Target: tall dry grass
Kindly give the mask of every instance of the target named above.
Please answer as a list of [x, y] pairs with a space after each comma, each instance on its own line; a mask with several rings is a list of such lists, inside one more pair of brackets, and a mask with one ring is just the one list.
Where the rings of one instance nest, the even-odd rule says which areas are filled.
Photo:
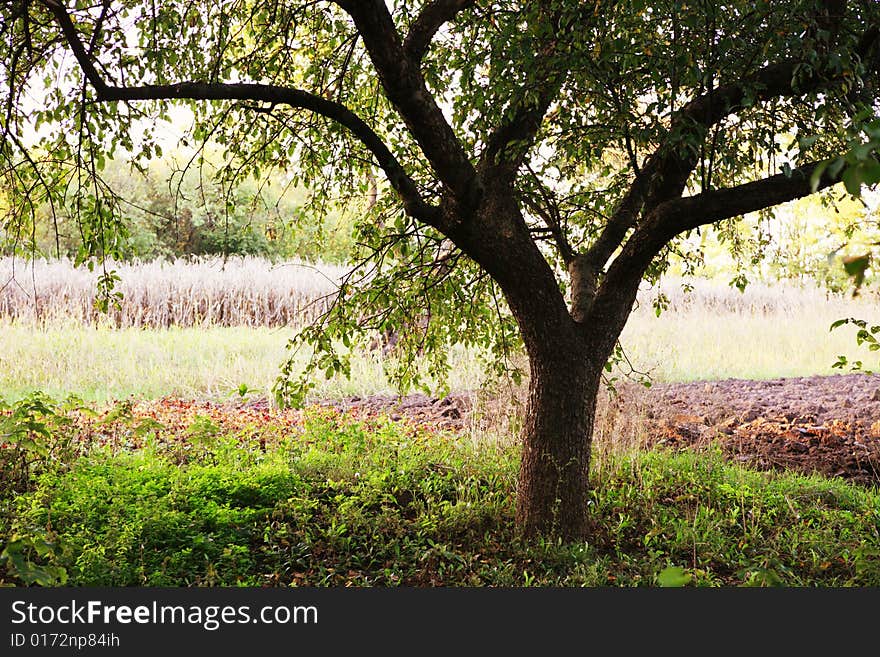
[[778, 281], [771, 283], [758, 282], [750, 283], [743, 291], [719, 281], [705, 279], [668, 277], [661, 280], [660, 284], [652, 287], [645, 286], [640, 290], [636, 312], [640, 310], [654, 312], [654, 303], [661, 294], [665, 298], [667, 311], [674, 313], [698, 312], [706, 314], [752, 316], [771, 315], [793, 317], [802, 317], [820, 309], [824, 312], [845, 313], [857, 308], [875, 307], [880, 299], [880, 291], [873, 289], [862, 289], [860, 295], [854, 298], [850, 293], [838, 293], [822, 288], [811, 282]]
[[121, 279], [115, 290], [123, 294], [120, 304], [106, 315], [97, 311], [94, 305], [100, 268], [92, 272], [85, 266], [76, 267], [68, 260], [47, 261], [43, 260], [26, 261], [6, 257], [0, 260], [0, 319], [28, 324], [77, 323], [85, 325], [106, 324], [119, 328], [155, 328], [209, 326], [250, 326], [273, 327], [300, 324], [315, 317], [326, 308], [326, 296], [335, 290], [335, 284], [345, 272], [343, 267], [297, 262], [274, 264], [259, 258], [206, 258], [194, 260], [109, 263], [106, 270], [115, 270]]
[[[325, 297], [333, 292], [336, 284], [346, 271], [344, 267], [292, 261], [276, 264], [257, 257], [216, 258], [107, 264], [106, 270], [115, 270], [121, 279], [116, 289], [123, 294], [120, 307], [106, 316], [93, 308], [100, 271], [74, 265], [68, 260], [25, 260], [0, 257], [0, 319], [28, 324], [64, 323], [107, 324], [122, 328], [151, 328], [217, 326], [250, 326], [273, 327], [302, 324], [325, 309]], [[816, 314], [840, 317], [855, 311], [876, 308], [880, 300], [876, 291], [867, 291], [857, 300], [812, 286], [782, 282], [749, 284], [745, 292], [707, 279], [669, 279], [640, 291], [632, 322], [640, 322], [654, 314], [654, 304], [660, 297], [666, 310], [663, 319], [673, 316], [709, 319], [771, 317], [801, 319]]]
[[[839, 355], [876, 360], [855, 342], [855, 326], [847, 325], [831, 331], [829, 326], [837, 320], [848, 317], [862, 318], [874, 324], [880, 324], [880, 300], [876, 290], [865, 290], [856, 299], [848, 294], [834, 294], [810, 285], [801, 286], [785, 282], [749, 285], [743, 293], [722, 283], [703, 280], [668, 279], [657, 288], [643, 290], [620, 340], [636, 369], [648, 373], [657, 381], [685, 381], [733, 378], [764, 379], [841, 372], [833, 367]], [[652, 306], [659, 291], [670, 301], [668, 307], [657, 317]], [[693, 290], [682, 289], [686, 282]]]

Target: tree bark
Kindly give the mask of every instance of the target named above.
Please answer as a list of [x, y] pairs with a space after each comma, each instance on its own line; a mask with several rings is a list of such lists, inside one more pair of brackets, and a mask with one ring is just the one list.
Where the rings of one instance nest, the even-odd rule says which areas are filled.
[[525, 537], [552, 536], [570, 540], [583, 539], [588, 533], [589, 470], [596, 405], [602, 367], [596, 364], [596, 355], [588, 353], [583, 340], [577, 339], [575, 345], [558, 335], [558, 342], [529, 349], [530, 371], [529, 395], [525, 423], [522, 430], [522, 452], [517, 499], [516, 523], [519, 533]]

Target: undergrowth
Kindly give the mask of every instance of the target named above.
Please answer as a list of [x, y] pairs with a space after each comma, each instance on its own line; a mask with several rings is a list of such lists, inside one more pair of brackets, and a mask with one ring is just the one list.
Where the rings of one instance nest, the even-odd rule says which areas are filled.
[[720, 453], [630, 452], [596, 459], [591, 507], [594, 524], [590, 540], [574, 543], [518, 540], [513, 531], [518, 451], [514, 446], [472, 440], [467, 436], [431, 432], [381, 418], [358, 420], [326, 410], [305, 413], [301, 426], [226, 429], [202, 417], [181, 431], [143, 422], [116, 425], [113, 443], [94, 439], [109, 430], [106, 418], [85, 424], [70, 421], [71, 409], [38, 395], [19, 402], [3, 416], [0, 470], [0, 582], [8, 585], [141, 586], [769, 586], [875, 586], [880, 584], [880, 497], [878, 491], [816, 477], [751, 472], [724, 462]]

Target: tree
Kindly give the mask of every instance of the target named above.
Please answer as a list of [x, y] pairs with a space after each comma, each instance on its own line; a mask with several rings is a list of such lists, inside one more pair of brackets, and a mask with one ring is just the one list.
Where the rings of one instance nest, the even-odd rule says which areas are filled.
[[[316, 368], [345, 371], [346, 361], [331, 338], [350, 342], [366, 326], [400, 327], [418, 303], [429, 306], [430, 320], [412, 345], [434, 351], [434, 371], [443, 371], [442, 346], [455, 339], [488, 346], [503, 358], [520, 339], [529, 359], [529, 396], [518, 485], [516, 522], [523, 535], [588, 535], [589, 465], [596, 399], [602, 377], [644, 278], [656, 278], [680, 235], [827, 189], [842, 180], [851, 193], [880, 179], [876, 94], [880, 64], [880, 6], [873, 2], [807, 0], [707, 2], [699, 0], [539, 1], [428, 0], [419, 2], [237, 0], [147, 3], [133, 0], [15, 0], [2, 9], [6, 92], [3, 130], [9, 217], [24, 227], [35, 200], [73, 209], [83, 230], [84, 257], [111, 254], [124, 227], [116, 218], [113, 192], [101, 184], [100, 163], [118, 149], [141, 163], [158, 152], [155, 136], [142, 120], [151, 112], [168, 118], [171, 105], [186, 102], [197, 116], [188, 138], [226, 147], [226, 179], [283, 166], [331, 199], [347, 191], [377, 200], [358, 226], [366, 255], [359, 275], [341, 284], [335, 314], [299, 337], [317, 347]], [[45, 106], [35, 106], [32, 97], [41, 80], [49, 95]], [[419, 379], [408, 361], [398, 374], [403, 382]], [[43, 125], [39, 142], [22, 134]], [[779, 144], [779, 135], [795, 135], [792, 144]]]

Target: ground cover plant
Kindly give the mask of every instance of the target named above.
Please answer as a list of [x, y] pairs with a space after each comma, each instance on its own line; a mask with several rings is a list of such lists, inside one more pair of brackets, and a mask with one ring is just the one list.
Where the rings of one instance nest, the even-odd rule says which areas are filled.
[[589, 542], [523, 541], [512, 532], [517, 454], [514, 442], [478, 442], [468, 433], [445, 432], [380, 416], [322, 409], [297, 411], [176, 402], [111, 405], [98, 412], [73, 401], [63, 405], [36, 394], [6, 412], [0, 536], [5, 583], [136, 586], [286, 585], [423, 586], [720, 586], [820, 586], [875, 585], [880, 579], [880, 498], [876, 489], [788, 473], [755, 473], [727, 463], [713, 450], [700, 454], [662, 450], [642, 454], [608, 449], [598, 456], [597, 480], [589, 503], [602, 513]]

